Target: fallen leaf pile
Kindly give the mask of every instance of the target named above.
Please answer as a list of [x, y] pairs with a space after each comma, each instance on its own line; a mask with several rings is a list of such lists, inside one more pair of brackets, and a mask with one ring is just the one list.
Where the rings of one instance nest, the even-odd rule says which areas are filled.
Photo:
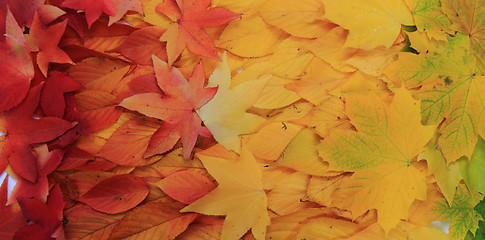
[[[3, 0], [0, 5], [0, 173], [6, 171], [17, 183], [13, 189], [7, 189], [8, 177], [0, 187], [0, 239], [176, 239], [180, 240], [251, 239], [296, 240], [331, 239], [485, 239], [485, 68], [485, 0], [67, 0]], [[449, 234], [433, 227], [433, 221], [450, 221]]]

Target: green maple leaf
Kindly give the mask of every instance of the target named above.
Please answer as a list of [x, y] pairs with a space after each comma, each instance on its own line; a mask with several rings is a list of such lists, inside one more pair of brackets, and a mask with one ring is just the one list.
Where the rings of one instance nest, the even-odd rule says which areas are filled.
[[445, 199], [441, 199], [434, 204], [431, 209], [432, 213], [437, 217], [445, 221], [450, 221], [451, 223], [449, 230], [451, 239], [464, 239], [464, 238], [469, 230], [473, 235], [477, 231], [480, 220], [483, 220], [482, 216], [473, 208], [483, 199], [483, 195], [473, 190], [469, 191], [464, 184], [460, 184], [457, 189], [454, 200], [450, 207]]

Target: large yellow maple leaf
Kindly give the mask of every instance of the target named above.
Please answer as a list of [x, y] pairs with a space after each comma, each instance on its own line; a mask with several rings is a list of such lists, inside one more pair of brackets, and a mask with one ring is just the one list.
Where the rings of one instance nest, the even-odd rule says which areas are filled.
[[[221, 235], [221, 239], [240, 239], [250, 228], [254, 237], [259, 240], [265, 239], [266, 227], [270, 224], [270, 220], [267, 210], [267, 197], [264, 191], [262, 181], [262, 174], [260, 168], [251, 152], [244, 145], [241, 149], [241, 154], [236, 161], [224, 158], [226, 154], [218, 152], [217, 148], [212, 148], [199, 153], [197, 155], [203, 163], [208, 172], [216, 179], [219, 184], [217, 188], [203, 197], [181, 210], [181, 212], [196, 212], [208, 215], [226, 215]], [[209, 154], [213, 156], [203, 155]]]
[[420, 103], [414, 100], [406, 89], [401, 88], [396, 93], [391, 104], [387, 104], [373, 94], [366, 96], [360, 95], [347, 97], [346, 112], [357, 131], [340, 131], [327, 137], [319, 147], [324, 160], [329, 162], [331, 167], [346, 171], [353, 171], [354, 173], [351, 177], [343, 180], [333, 197], [333, 204], [338, 207], [350, 210], [354, 219], [370, 209], [378, 209], [378, 222], [383, 228], [387, 232], [398, 224], [401, 219], [407, 219], [409, 208], [415, 199], [425, 200], [426, 194], [425, 178], [412, 164], [416, 155], [423, 151], [425, 145], [433, 135], [435, 126], [421, 126]]
[[404, 1], [400, 0], [344, 0], [334, 1], [336, 0], [323, 0], [325, 8], [325, 17], [334, 22], [349, 30], [349, 34], [346, 41], [345, 46], [348, 47], [360, 48], [368, 50], [379, 46], [390, 47], [398, 36], [401, 29], [401, 25], [413, 25], [413, 18], [409, 9], [406, 5]]

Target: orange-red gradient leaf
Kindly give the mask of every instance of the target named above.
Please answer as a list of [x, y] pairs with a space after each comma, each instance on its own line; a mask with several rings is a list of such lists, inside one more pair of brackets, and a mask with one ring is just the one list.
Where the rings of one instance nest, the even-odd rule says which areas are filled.
[[217, 186], [205, 176], [198, 172], [192, 171], [181, 171], [173, 174], [167, 177], [162, 180], [159, 186], [165, 193], [174, 199], [181, 202], [186, 204], [190, 204], [195, 201], [202, 197], [214, 189]]
[[157, 201], [155, 201], [142, 205], [131, 211], [120, 221], [114, 227], [109, 239], [117, 240], [126, 239], [138, 240], [149, 239], [159, 239], [170, 240], [175, 238], [180, 234], [185, 231], [187, 227], [198, 215], [193, 213], [185, 214], [178, 212], [183, 205], [167, 197]]
[[113, 214], [123, 212], [136, 206], [145, 199], [149, 192], [148, 186], [140, 179], [132, 175], [126, 174], [122, 175], [118, 175], [105, 180], [96, 185], [80, 198], [78, 200], [87, 204], [97, 211]]

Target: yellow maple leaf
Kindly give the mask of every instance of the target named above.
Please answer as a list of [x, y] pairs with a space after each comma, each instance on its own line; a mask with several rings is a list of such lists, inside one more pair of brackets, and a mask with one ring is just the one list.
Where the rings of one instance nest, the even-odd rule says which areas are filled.
[[[216, 179], [219, 184], [218, 187], [208, 194], [181, 210], [181, 212], [196, 212], [208, 215], [226, 215], [221, 235], [221, 239], [240, 239], [250, 228], [256, 239], [260, 240], [265, 239], [266, 231], [266, 227], [270, 224], [270, 220], [267, 210], [267, 197], [263, 188], [261, 170], [251, 152], [243, 145], [239, 159], [235, 161], [218, 157], [203, 155], [208, 154], [216, 150], [209, 149], [197, 155], [203, 163], [208, 172]], [[214, 155], [222, 155], [219, 152]]]
[[252, 133], [264, 122], [264, 118], [246, 112], [258, 98], [267, 81], [266, 79], [257, 79], [243, 83], [231, 89], [231, 75], [227, 60], [225, 53], [222, 58], [223, 62], [218, 66], [209, 79], [208, 86], [213, 87], [218, 86], [218, 90], [214, 98], [201, 108], [196, 111], [207, 128], [211, 131], [215, 139], [227, 149], [239, 152], [240, 146], [240, 142], [239, 135]]
[[396, 93], [390, 106], [374, 95], [366, 96], [351, 96], [347, 97], [346, 110], [351, 122], [356, 128], [358, 132], [348, 131], [340, 131], [324, 139], [320, 147], [320, 152], [324, 159], [330, 163], [330, 167], [346, 171], [353, 171], [354, 173], [351, 177], [343, 180], [333, 197], [333, 203], [338, 207], [350, 210], [354, 219], [370, 209], [378, 209], [378, 222], [383, 228], [387, 232], [398, 224], [401, 219], [406, 219], [411, 205], [415, 199], [425, 200], [426, 194], [426, 188], [424, 176], [413, 166], [412, 162], [416, 155], [423, 151], [425, 145], [433, 135], [435, 126], [421, 126], [420, 104], [413, 99], [407, 90], [401, 88]]
[[401, 25], [413, 25], [413, 18], [409, 10], [404, 1], [400, 0], [389, 1], [385, 0], [341, 0], [337, 1], [331, 0], [323, 0], [325, 8], [325, 17], [334, 22], [349, 30], [349, 34], [346, 41], [345, 46], [365, 49], [367, 50], [372, 49], [378, 46], [390, 47], [396, 39], [401, 29]]

